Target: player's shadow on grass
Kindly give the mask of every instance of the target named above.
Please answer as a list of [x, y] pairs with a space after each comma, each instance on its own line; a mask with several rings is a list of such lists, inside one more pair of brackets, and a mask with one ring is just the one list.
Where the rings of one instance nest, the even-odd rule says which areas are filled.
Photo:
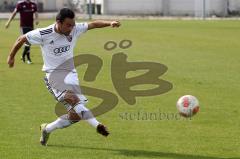
[[217, 157], [201, 156], [197, 155], [181, 154], [174, 153], [160, 152], [155, 151], [139, 150], [134, 150], [120, 149], [102, 148], [86, 147], [80, 146], [76, 146], [58, 145], [50, 145], [48, 147], [68, 148], [84, 149], [89, 150], [109, 151], [115, 152], [121, 155], [127, 156], [130, 157], [134, 157], [139, 158], [143, 157], [150, 158], [160, 158], [165, 157], [163, 158], [184, 159], [240, 159], [239, 157], [233, 158], [223, 158]]

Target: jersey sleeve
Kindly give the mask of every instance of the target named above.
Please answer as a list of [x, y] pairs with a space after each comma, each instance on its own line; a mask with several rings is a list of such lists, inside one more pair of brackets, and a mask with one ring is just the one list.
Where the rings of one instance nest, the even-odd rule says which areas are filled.
[[41, 35], [39, 29], [38, 29], [31, 31], [25, 34], [27, 39], [30, 44], [41, 45], [43, 44], [43, 40]]
[[84, 33], [88, 30], [88, 23], [84, 22], [86, 23], [76, 23], [76, 32], [77, 36], [79, 36]]
[[38, 8], [36, 3], [34, 3], [34, 12], [38, 12]]
[[16, 8], [17, 12], [20, 12], [22, 8], [21, 3], [17, 3]]

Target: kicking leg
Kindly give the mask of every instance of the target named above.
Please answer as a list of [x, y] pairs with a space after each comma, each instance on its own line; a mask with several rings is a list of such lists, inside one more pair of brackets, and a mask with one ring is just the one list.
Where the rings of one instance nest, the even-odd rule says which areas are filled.
[[82, 120], [86, 120], [89, 124], [96, 128], [97, 132], [103, 135], [104, 136], [108, 136], [109, 134], [106, 127], [103, 124], [99, 123], [89, 110], [82, 104], [81, 104], [80, 100], [77, 95], [76, 95], [71, 91], [67, 91], [65, 95], [64, 96], [64, 101], [68, 103], [68, 104], [73, 108], [68, 111], [68, 114], [63, 115], [53, 122], [48, 124], [42, 124], [40, 127], [41, 132], [40, 143], [45, 146], [47, 145], [47, 143], [50, 133], [57, 129], [60, 129], [65, 128], [75, 123], [80, 121], [82, 118]]
[[96, 128], [98, 133], [102, 134], [104, 136], [108, 136], [109, 134], [106, 127], [102, 124], [97, 121], [97, 120], [93, 115], [90, 110], [85, 107], [83, 103], [86, 103], [81, 101], [80, 101], [79, 97], [73, 92], [72, 91], [68, 91], [64, 97], [66, 102], [70, 104], [73, 108], [72, 111], [69, 112], [69, 120], [71, 120], [71, 122], [77, 122], [80, 120], [85, 120], [91, 125], [95, 128]]

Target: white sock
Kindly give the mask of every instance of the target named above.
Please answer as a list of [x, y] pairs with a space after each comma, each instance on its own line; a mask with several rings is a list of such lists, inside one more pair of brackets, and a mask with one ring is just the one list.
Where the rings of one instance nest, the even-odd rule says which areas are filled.
[[46, 129], [47, 133], [51, 133], [53, 131], [57, 129], [61, 129], [67, 127], [71, 125], [71, 122], [68, 120], [67, 115], [68, 114], [66, 114], [62, 116], [58, 118], [58, 119], [51, 123], [47, 124]]
[[82, 120], [86, 120], [89, 124], [96, 128], [100, 123], [98, 122], [89, 109], [88, 109], [82, 104], [81, 103], [77, 104], [74, 108], [74, 109], [76, 112], [77, 113], [81, 114], [81, 116]]

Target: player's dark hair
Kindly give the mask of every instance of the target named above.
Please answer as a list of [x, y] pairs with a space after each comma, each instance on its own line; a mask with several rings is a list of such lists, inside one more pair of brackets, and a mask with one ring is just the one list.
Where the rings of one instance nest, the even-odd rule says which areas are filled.
[[62, 8], [59, 12], [56, 17], [56, 21], [60, 21], [61, 23], [67, 18], [73, 19], [75, 17], [75, 13], [70, 9], [68, 8]]

